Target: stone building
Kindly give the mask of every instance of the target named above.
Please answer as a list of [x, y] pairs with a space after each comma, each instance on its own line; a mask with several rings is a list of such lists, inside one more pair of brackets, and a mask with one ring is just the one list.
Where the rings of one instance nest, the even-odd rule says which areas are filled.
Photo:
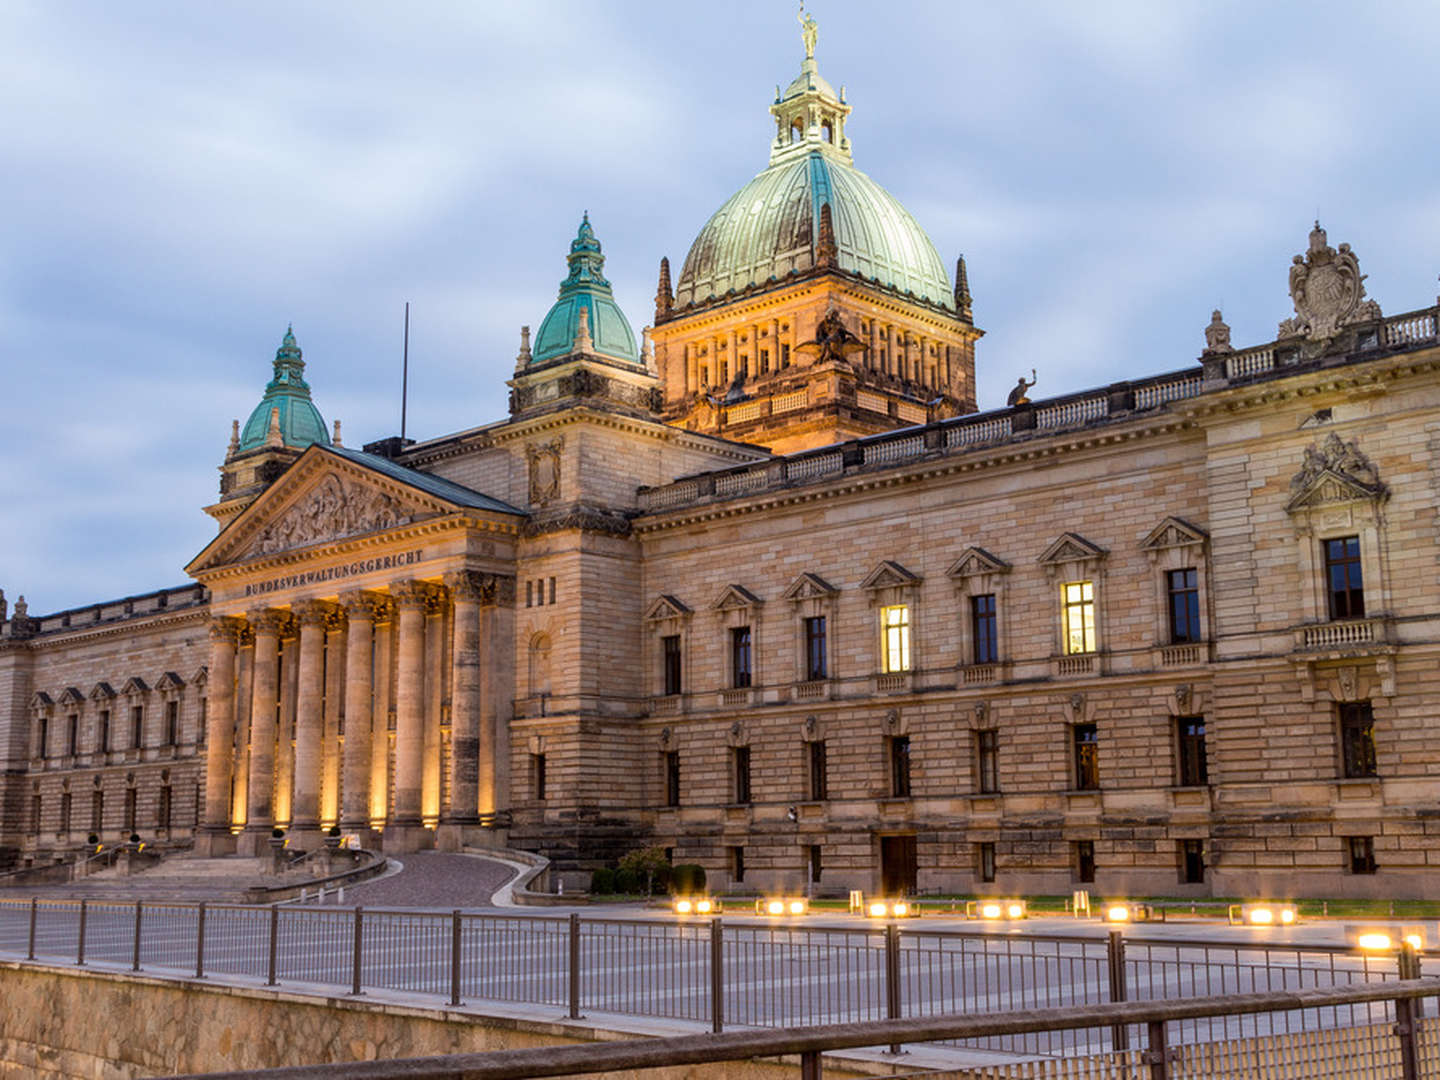
[[1440, 693], [1438, 307], [1388, 317], [1366, 296], [1354, 253], [1318, 228], [1289, 270], [1294, 311], [1269, 343], [1236, 350], [1217, 311], [1198, 362], [1063, 398], [1029, 401], [1023, 379], [1005, 409], [974, 412], [975, 326], [963, 259], [953, 282], [929, 239], [897, 201], [852, 165], [847, 104], [819, 74], [810, 33], [800, 76], [776, 97], [770, 163], [702, 228], [675, 283], [662, 260], [653, 331], [636, 336], [611, 294], [595, 229], [581, 222], [558, 297], [533, 337], [522, 332], [507, 419], [420, 442], [389, 438], [352, 450], [320, 419], [294, 336], [287, 331], [262, 400], [225, 453], [215, 538], [186, 568], [193, 585], [38, 617], [0, 609], [0, 845], [33, 860], [136, 832], [213, 853], [258, 850], [275, 825], [308, 848], [332, 825], [387, 850], [504, 845], [545, 851], [572, 884], [629, 847], [657, 843], [706, 866], [716, 887], [1241, 895], [1419, 895], [1435, 886], [1440, 860], [1440, 760], [1431, 723]]

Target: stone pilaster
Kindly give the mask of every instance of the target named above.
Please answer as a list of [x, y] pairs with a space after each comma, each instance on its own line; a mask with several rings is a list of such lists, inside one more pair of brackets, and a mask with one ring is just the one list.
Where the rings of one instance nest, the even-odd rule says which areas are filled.
[[509, 808], [510, 732], [514, 694], [514, 609], [516, 590], [514, 577], [489, 577], [489, 586], [481, 602], [480, 638], [481, 654], [478, 802], [480, 814], [485, 815]]

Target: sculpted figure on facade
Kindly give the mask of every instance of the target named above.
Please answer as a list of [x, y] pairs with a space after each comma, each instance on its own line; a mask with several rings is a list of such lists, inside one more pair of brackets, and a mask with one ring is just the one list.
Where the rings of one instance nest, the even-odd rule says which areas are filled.
[[1208, 355], [1234, 352], [1231, 342], [1231, 329], [1223, 320], [1220, 309], [1214, 309], [1211, 320], [1205, 329], [1206, 348], [1204, 352]]
[[1319, 446], [1311, 445], [1305, 449], [1301, 469], [1291, 478], [1290, 491], [1292, 506], [1309, 495], [1327, 472], [1346, 481], [1345, 490], [1336, 492], [1337, 498], [1352, 497], [1361, 492], [1371, 497], [1383, 495], [1386, 490], [1375, 467], [1354, 442], [1346, 442], [1333, 432]]
[[1294, 256], [1289, 275], [1289, 287], [1296, 316], [1281, 322], [1278, 329], [1279, 338], [1304, 337], [1318, 345], [1336, 338], [1342, 326], [1381, 318], [1381, 310], [1375, 301], [1365, 299], [1364, 275], [1359, 272], [1358, 261], [1347, 242], [1340, 244], [1338, 250], [1329, 246], [1325, 231], [1317, 220], [1310, 234], [1308, 253]]
[[248, 553], [252, 555], [264, 555], [323, 541], [389, 529], [415, 520], [415, 515], [387, 494], [343, 481], [338, 475], [332, 473], [324, 478], [314, 491], [261, 531]]

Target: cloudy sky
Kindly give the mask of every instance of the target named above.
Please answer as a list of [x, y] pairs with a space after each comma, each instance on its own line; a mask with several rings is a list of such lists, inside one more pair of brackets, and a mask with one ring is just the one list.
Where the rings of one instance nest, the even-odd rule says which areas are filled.
[[[791, 80], [802, 57], [793, 2], [667, 2], [191, 3], [7, 0], [0, 7], [0, 587], [41, 613], [183, 582], [182, 568], [215, 531], [200, 507], [214, 500], [230, 424], [256, 404], [287, 321], [293, 321], [319, 407], [352, 446], [398, 432], [402, 308], [412, 301], [410, 435], [425, 438], [502, 417], [521, 324], [537, 325], [553, 299], [579, 215], [590, 210], [619, 300], [637, 329], [650, 321], [659, 256], [679, 264], [707, 216], [766, 163], [773, 86]], [[1440, 7], [1432, 3], [992, 3], [814, 0], [822, 73], [848, 89], [855, 163], [897, 195], [930, 233], [947, 264], [966, 254], [982, 340], [977, 358], [980, 407], [997, 407], [1018, 373], [1039, 369], [1038, 397], [1193, 364], [1212, 308], [1222, 306], [1238, 345], [1268, 340], [1289, 309], [1285, 275], [1318, 210], [1333, 243], [1352, 243], [1387, 314], [1434, 304], [1440, 256], [1434, 43], [1440, 36]]]

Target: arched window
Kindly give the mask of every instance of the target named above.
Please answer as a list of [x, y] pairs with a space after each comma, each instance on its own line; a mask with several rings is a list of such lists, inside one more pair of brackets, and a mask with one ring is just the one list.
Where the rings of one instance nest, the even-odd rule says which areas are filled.
[[530, 641], [528, 680], [530, 697], [548, 696], [551, 692], [550, 662], [551, 650], [551, 641], [548, 635], [541, 633], [534, 636]]
[[825, 121], [821, 127], [822, 138], [828, 143], [833, 142], [832, 131], [832, 127], [830, 121]]
[[790, 142], [793, 144], [801, 141], [803, 136], [803, 129], [800, 120], [797, 119], [791, 122], [790, 131]]

